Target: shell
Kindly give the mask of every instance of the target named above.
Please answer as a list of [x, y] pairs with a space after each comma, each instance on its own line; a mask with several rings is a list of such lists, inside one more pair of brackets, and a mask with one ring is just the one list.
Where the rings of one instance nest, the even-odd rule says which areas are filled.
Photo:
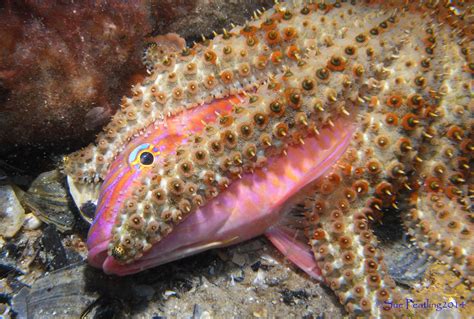
[[81, 216], [86, 222], [90, 224], [92, 223], [99, 195], [100, 184], [90, 184], [90, 185], [74, 183], [69, 175], [67, 177], [67, 182], [69, 193], [73, 200], [76, 206], [79, 210]]
[[87, 282], [85, 277], [86, 273], [86, 268], [83, 262], [81, 262], [56, 271], [52, 272], [36, 281], [31, 289], [25, 287], [12, 299], [12, 306], [18, 314], [18, 318], [51, 318], [55, 317], [62, 318], [79, 318], [87, 307], [87, 305], [92, 304], [98, 297], [97, 293], [86, 292], [86, 288]]
[[75, 217], [71, 207], [73, 207], [71, 199], [65, 186], [63, 175], [57, 170], [53, 170], [41, 174], [35, 179], [26, 193], [23, 198], [25, 206], [30, 208], [40, 220], [48, 224], [53, 224], [61, 231], [71, 230], [74, 226], [75, 222]]

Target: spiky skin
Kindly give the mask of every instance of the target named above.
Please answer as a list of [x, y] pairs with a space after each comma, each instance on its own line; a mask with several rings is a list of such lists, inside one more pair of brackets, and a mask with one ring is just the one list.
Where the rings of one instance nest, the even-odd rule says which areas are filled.
[[[383, 316], [385, 311], [376, 302], [398, 299], [396, 287], [386, 271], [382, 254], [370, 229], [370, 222], [379, 219], [385, 209], [403, 209], [403, 222], [414, 241], [429, 254], [447, 263], [463, 278], [470, 282], [474, 281], [474, 263], [473, 216], [469, 211], [472, 195], [473, 122], [472, 81], [472, 3], [447, 6], [425, 2], [405, 6], [397, 1], [353, 5], [345, 2], [336, 5], [280, 3], [247, 26], [238, 27], [206, 43], [169, 56], [157, 62], [153, 74], [134, 89], [134, 96], [123, 100], [123, 107], [99, 136], [96, 144], [72, 155], [66, 163], [66, 172], [79, 183], [97, 183], [102, 181], [118, 161], [126, 161], [137, 146], [149, 142], [155, 127], [163, 124], [166, 117], [178, 117], [203, 103], [248, 92], [223, 106], [215, 116], [207, 117], [204, 125], [190, 123], [180, 138], [181, 145], [169, 148], [147, 169], [129, 167], [134, 182], [124, 189], [112, 230], [109, 254], [127, 264], [139, 258], [184, 218], [216, 196], [242, 175], [263, 167], [269, 157], [282, 156], [289, 145], [304, 143], [305, 139], [342, 118], [352, 121], [357, 128], [349, 148], [327, 176], [314, 182], [312, 199], [305, 203], [308, 209], [305, 231], [325, 280], [350, 313]], [[137, 163], [137, 155], [131, 161]]]

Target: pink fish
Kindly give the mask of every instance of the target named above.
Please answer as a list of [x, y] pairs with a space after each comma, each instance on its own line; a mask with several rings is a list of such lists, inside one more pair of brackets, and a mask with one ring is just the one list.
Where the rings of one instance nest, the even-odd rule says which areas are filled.
[[[165, 120], [158, 125], [151, 125], [142, 136], [135, 138], [111, 165], [110, 171], [102, 185], [96, 217], [88, 235], [89, 263], [111, 274], [128, 275], [206, 250], [238, 243], [265, 233], [280, 250], [291, 250], [300, 246], [295, 240], [287, 240], [287, 234], [280, 229], [278, 223], [285, 215], [285, 205], [289, 207], [289, 200], [308, 184], [324, 174], [340, 157], [346, 149], [353, 131], [350, 125], [346, 125], [342, 120], [333, 127], [322, 130], [320, 138], [313, 137], [306, 140], [304, 145], [293, 146], [288, 151], [289, 156], [280, 156], [273, 158], [265, 168], [259, 169], [253, 174], [246, 174], [209, 203], [196, 211], [175, 227], [173, 231], [137, 260], [132, 263], [122, 264], [106, 253], [112, 236], [112, 227], [119, 211], [134, 188], [133, 183], [144, 177], [151, 170], [132, 164], [142, 151], [151, 150], [160, 158], [173, 151], [178, 144], [186, 142], [186, 136], [191, 132], [199, 132], [204, 128], [201, 119], [211, 123], [217, 119], [216, 112], [229, 111], [232, 107], [231, 101], [238, 102], [235, 98], [231, 100], [223, 100], [200, 106], [195, 109]], [[305, 247], [300, 251], [296, 250], [285, 253], [288, 257], [313, 276], [319, 276], [319, 271], [314, 262], [309, 247]]]

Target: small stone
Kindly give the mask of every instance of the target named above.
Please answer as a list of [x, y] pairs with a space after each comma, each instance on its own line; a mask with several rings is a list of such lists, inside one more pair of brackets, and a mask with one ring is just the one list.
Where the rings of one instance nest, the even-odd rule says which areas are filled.
[[244, 271], [243, 271], [240, 269], [238, 269], [238, 270], [234, 272], [230, 275], [231, 277], [231, 282], [235, 282], [239, 283], [243, 281], [244, 281], [245, 277]]
[[228, 253], [223, 249], [219, 249], [218, 251], [217, 249], [217, 254], [219, 258], [223, 261], [228, 261], [230, 259]]
[[262, 264], [262, 262], [261, 261], [257, 261], [251, 265], [251, 269], [255, 272], [259, 270], [260, 269], [265, 270], [263, 271], [268, 271], [270, 267], [270, 266], [266, 264]]
[[165, 300], [167, 300], [172, 296], [178, 297], [178, 296], [177, 292], [169, 290], [168, 290], [164, 292], [163, 295]]
[[209, 312], [208, 311], [204, 311], [200, 317], [199, 319], [211, 319], [213, 318]]
[[203, 311], [202, 307], [200, 305], [196, 304], [194, 304], [193, 311], [192, 319], [200, 319], [202, 315]]
[[0, 303], [0, 318], [10, 318], [11, 311], [10, 311], [11, 309], [9, 305], [5, 303]]
[[236, 264], [241, 267], [245, 265], [246, 263], [246, 259], [247, 259], [245, 255], [237, 253], [234, 253], [233, 257], [232, 258], [232, 262]]
[[277, 265], [280, 263], [274, 259], [274, 258], [267, 254], [265, 254], [261, 256], [261, 259], [265, 261], [267, 264], [272, 265]]
[[155, 293], [155, 289], [152, 287], [148, 285], [137, 285], [133, 287], [134, 293], [139, 297], [147, 300], [147, 301], [151, 300]]
[[7, 281], [7, 279], [0, 279], [0, 291], [5, 294], [11, 294], [12, 292], [12, 290], [10, 286]]
[[0, 233], [4, 237], [9, 238], [14, 236], [22, 226], [24, 222], [25, 216], [25, 212], [18, 199], [17, 198], [13, 189], [10, 185], [0, 186]]
[[261, 265], [261, 261], [259, 261], [255, 262], [255, 263], [251, 265], [251, 269], [255, 272], [259, 270]]
[[257, 286], [266, 286], [266, 273], [261, 269], [259, 269], [255, 278], [253, 281], [253, 284]]
[[281, 290], [280, 292], [282, 296], [282, 299], [285, 304], [289, 306], [294, 305], [298, 303], [298, 300], [306, 300], [309, 298], [309, 294], [303, 289], [295, 290], [294, 291], [285, 288], [285, 289]]
[[48, 270], [50, 271], [59, 269], [69, 264], [69, 261], [64, 247], [61, 241], [61, 238], [55, 226], [53, 225], [49, 225], [43, 230], [43, 235], [41, 239], [41, 243], [43, 248], [43, 254], [39, 255]]
[[210, 266], [209, 269], [208, 273], [209, 273], [210, 276], [215, 275], [216, 271], [215, 272], [215, 268], [214, 266]]
[[38, 229], [41, 225], [42, 224], [41, 220], [31, 213], [27, 214], [26, 214], [24, 223], [23, 227], [27, 230], [34, 230]]
[[259, 309], [253, 312], [253, 316], [257, 318], [266, 318], [268, 314], [268, 312], [266, 308], [262, 308], [260, 309]]

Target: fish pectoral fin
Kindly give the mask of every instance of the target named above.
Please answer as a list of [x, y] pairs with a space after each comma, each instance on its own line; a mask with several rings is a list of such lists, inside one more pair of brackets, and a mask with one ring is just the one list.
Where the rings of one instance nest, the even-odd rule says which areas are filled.
[[280, 225], [269, 228], [265, 233], [265, 234], [275, 247], [286, 257], [301, 269], [313, 278], [323, 282], [322, 274], [321, 271], [316, 262], [310, 245], [307, 244], [298, 238], [298, 230], [294, 230], [284, 226]]

